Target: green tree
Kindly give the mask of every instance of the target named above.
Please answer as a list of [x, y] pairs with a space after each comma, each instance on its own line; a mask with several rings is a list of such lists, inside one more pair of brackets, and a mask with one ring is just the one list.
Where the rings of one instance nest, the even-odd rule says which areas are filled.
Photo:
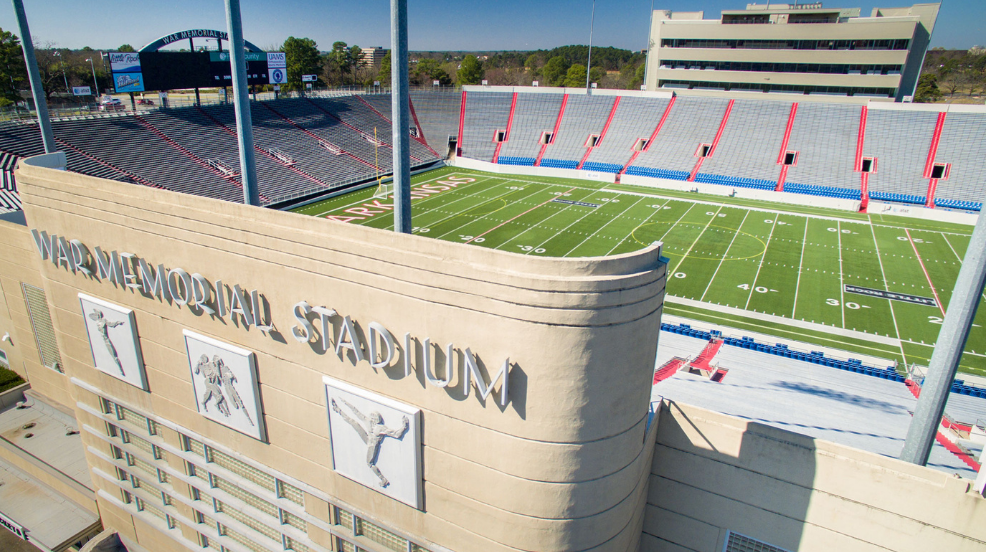
[[575, 64], [570, 66], [565, 77], [563, 84], [565, 87], [580, 88], [585, 86], [587, 75], [585, 66], [580, 64]]
[[485, 73], [478, 59], [473, 55], [467, 55], [463, 60], [457, 74], [458, 84], [463, 85], [476, 84], [480, 84], [483, 79]]
[[381, 64], [377, 80], [379, 80], [382, 86], [389, 86], [391, 82], [392, 70], [391, 51], [388, 50], [381, 62]]
[[540, 72], [545, 81], [545, 84], [549, 86], [561, 86], [566, 78], [566, 74], [569, 68], [569, 64], [563, 56], [557, 56], [552, 58], [542, 67]]
[[136, 51], [132, 45], [128, 44], [124, 44], [120, 46], [119, 46], [116, 51], [119, 52], [136, 52]]
[[27, 81], [26, 67], [20, 42], [17, 36], [0, 29], [0, 98], [4, 98], [11, 102], [18, 102], [22, 100], [19, 91]]
[[319, 54], [316, 42], [309, 38], [302, 38], [289, 37], [280, 48], [285, 53], [288, 79], [288, 87], [294, 89], [303, 89], [302, 75], [311, 74], [321, 74], [322, 60]]
[[598, 83], [604, 79], [607, 74], [606, 70], [601, 67], [597, 66], [593, 66], [589, 71], [590, 75], [590, 81], [593, 82]]
[[916, 89], [914, 100], [917, 103], [930, 103], [938, 100], [943, 96], [937, 85], [937, 76], [931, 73], [927, 73], [920, 76]]

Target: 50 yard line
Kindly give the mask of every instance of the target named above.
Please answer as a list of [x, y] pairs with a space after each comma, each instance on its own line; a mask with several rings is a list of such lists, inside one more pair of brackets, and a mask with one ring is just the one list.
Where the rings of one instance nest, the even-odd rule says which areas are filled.
[[742, 227], [751, 212], [748, 210], [745, 215], [733, 237], [723, 255], [707, 286], [700, 299], [700, 301], [704, 301], [704, 298], [711, 286], [719, 270], [726, 259], [728, 252], [739, 235]]
[[693, 242], [681, 259], [675, 266], [675, 270], [682, 265], [694, 247], [704, 234], [713, 221], [716, 219], [723, 206], [720, 206], [710, 219], [703, 229]]

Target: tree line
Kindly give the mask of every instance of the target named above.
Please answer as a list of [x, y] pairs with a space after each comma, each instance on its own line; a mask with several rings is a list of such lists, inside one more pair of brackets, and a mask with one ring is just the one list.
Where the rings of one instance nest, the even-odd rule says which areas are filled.
[[929, 102], [943, 101], [957, 102], [966, 101], [981, 103], [982, 97], [986, 95], [986, 49], [979, 47], [966, 50], [946, 50], [942, 48], [931, 49], [927, 53], [914, 97], [914, 102]]

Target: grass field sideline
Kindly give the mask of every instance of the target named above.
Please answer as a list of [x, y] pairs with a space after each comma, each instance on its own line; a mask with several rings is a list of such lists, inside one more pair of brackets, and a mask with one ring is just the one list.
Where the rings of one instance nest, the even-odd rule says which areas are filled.
[[[703, 302], [703, 309], [668, 302], [668, 312], [686, 317], [897, 360], [906, 364], [927, 364], [973, 228], [965, 225], [732, 198], [645, 187], [556, 178], [499, 175], [445, 166], [412, 178], [412, 217], [415, 234], [521, 254], [566, 257], [604, 256], [632, 252], [659, 240], [664, 243], [663, 253], [668, 259], [668, 295]], [[392, 199], [372, 199], [375, 188], [367, 188], [294, 210], [300, 213], [385, 229], [393, 227]], [[986, 376], [986, 309], [980, 309], [960, 370]], [[898, 339], [899, 347], [848, 338], [826, 328], [850, 330]], [[722, 306], [745, 310], [751, 316], [724, 315]], [[808, 322], [797, 327], [772, 321], [785, 319]], [[887, 293], [904, 300], [884, 299]], [[758, 313], [770, 315], [768, 323]]]

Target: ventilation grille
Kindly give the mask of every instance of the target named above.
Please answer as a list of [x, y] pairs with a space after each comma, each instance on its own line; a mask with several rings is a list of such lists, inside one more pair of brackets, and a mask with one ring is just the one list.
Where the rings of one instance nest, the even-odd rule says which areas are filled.
[[28, 310], [42, 362], [46, 367], [52, 368], [59, 372], [64, 373], [45, 294], [43, 290], [22, 282], [22, 287]]
[[743, 535], [737, 533], [729, 532], [724, 552], [789, 552], [789, 551]]

